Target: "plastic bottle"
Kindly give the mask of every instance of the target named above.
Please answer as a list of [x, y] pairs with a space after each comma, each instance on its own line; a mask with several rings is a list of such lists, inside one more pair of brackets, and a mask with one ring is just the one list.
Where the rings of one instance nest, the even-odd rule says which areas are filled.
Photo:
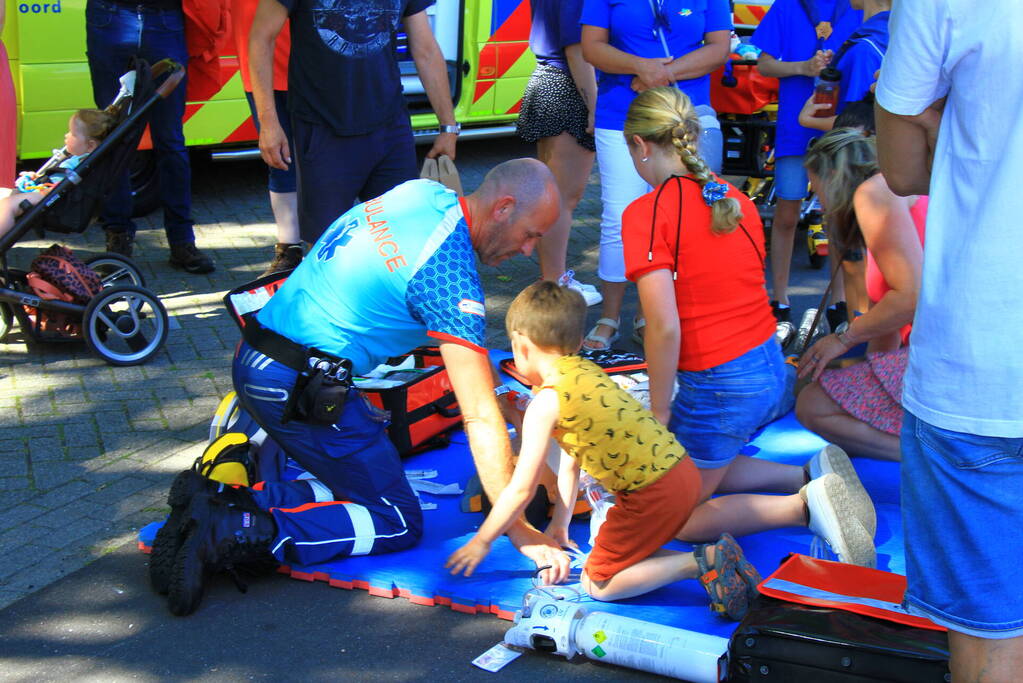
[[607, 512], [615, 504], [615, 494], [608, 492], [594, 477], [583, 471], [580, 476], [580, 487], [584, 492], [584, 496], [591, 507], [590, 522], [590, 535], [589, 542], [592, 549], [601, 525], [606, 521]]
[[596, 661], [609, 663], [698, 683], [717, 683], [724, 679], [728, 640], [720, 637], [634, 619], [604, 612], [588, 610], [576, 601], [561, 599], [544, 590], [533, 590], [526, 594], [523, 607], [515, 616], [515, 625], [506, 633], [504, 643], [562, 655], [569, 659], [579, 654]]
[[795, 341], [792, 348], [792, 354], [799, 355], [808, 347], [813, 334], [813, 322], [817, 315], [817, 308], [810, 308], [804, 313], [799, 326]]
[[828, 104], [828, 107], [817, 109], [812, 116], [818, 118], [826, 118], [836, 115], [839, 95], [839, 86], [841, 79], [841, 73], [838, 69], [829, 66], [821, 71], [815, 82], [814, 99], [814, 104]]
[[781, 321], [776, 323], [775, 337], [782, 349], [785, 349], [795, 336], [796, 330], [790, 321]]

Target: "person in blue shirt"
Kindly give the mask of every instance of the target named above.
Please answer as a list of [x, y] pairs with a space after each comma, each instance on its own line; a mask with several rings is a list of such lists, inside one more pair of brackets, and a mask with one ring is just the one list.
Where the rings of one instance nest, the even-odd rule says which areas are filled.
[[[841, 74], [836, 115], [841, 114], [850, 103], [858, 102], [868, 95], [888, 47], [889, 37], [888, 26], [892, 0], [850, 0], [851, 7], [863, 11], [864, 22], [845, 42], [834, 56], [833, 60]], [[835, 127], [836, 116], [814, 117], [814, 112], [823, 105], [814, 105], [812, 94], [805, 102], [799, 117], [799, 123], [804, 127], [827, 131]]]
[[[636, 93], [658, 86], [674, 85], [687, 94], [698, 111], [704, 131], [699, 151], [713, 172], [720, 171], [722, 148], [719, 125], [710, 103], [710, 74], [728, 59], [732, 16], [729, 0], [635, 0], [584, 0], [581, 22], [583, 55], [598, 71], [595, 133], [597, 160], [601, 178], [602, 217], [598, 274], [602, 282], [603, 302], [601, 316], [584, 341], [585, 348], [606, 349], [617, 339], [626, 282], [621, 236], [621, 214], [631, 202], [652, 190], [633, 167], [623, 132], [627, 111]], [[633, 339], [640, 344], [644, 320], [639, 314], [633, 322]]]
[[[527, 255], [560, 214], [560, 197], [552, 173], [538, 160], [518, 159], [494, 167], [476, 192], [462, 199], [433, 180], [411, 180], [368, 202], [357, 205], [333, 222], [267, 304], [248, 322], [234, 361], [233, 380], [240, 403], [259, 424], [315, 481], [267, 482], [252, 489], [225, 489], [187, 469], [171, 487], [168, 530], [154, 541], [153, 558], [174, 554], [172, 567], [157, 568], [164, 578], [151, 582], [166, 591], [172, 613], [184, 615], [198, 607], [207, 574], [239, 564], [270, 563], [309, 566], [353, 556], [396, 551], [416, 545], [422, 534], [422, 513], [386, 429], [386, 415], [372, 407], [355, 388], [350, 388], [333, 425], [285, 414], [300, 371], [312, 358], [348, 360], [355, 374], [364, 374], [389, 358], [421, 345], [439, 346], [464, 422], [481, 482], [491, 499], [496, 499], [514, 471], [505, 419], [493, 392], [493, 373], [485, 347], [485, 306], [475, 258], [492, 267], [517, 254]], [[569, 559], [551, 539], [522, 521], [508, 533], [513, 543], [539, 566], [552, 565], [548, 578], [554, 583], [567, 577]]]
[[808, 181], [802, 161], [808, 142], [818, 133], [800, 125], [798, 119], [802, 106], [814, 90], [814, 79], [829, 63], [835, 52], [862, 22], [862, 13], [852, 8], [848, 0], [775, 0], [752, 36], [752, 42], [762, 51], [757, 67], [763, 76], [779, 78], [779, 102], [775, 143], [775, 188], [777, 199], [771, 231], [772, 306], [779, 321], [790, 319], [787, 291], [794, 237], [801, 201], [807, 195]]

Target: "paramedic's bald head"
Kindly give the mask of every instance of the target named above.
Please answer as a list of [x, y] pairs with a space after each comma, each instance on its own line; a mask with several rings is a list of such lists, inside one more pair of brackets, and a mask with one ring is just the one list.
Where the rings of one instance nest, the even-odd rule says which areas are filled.
[[470, 231], [473, 245], [481, 261], [487, 265], [495, 265], [518, 253], [528, 256], [539, 239], [559, 217], [561, 208], [560, 194], [552, 174], [544, 164], [534, 159], [521, 158], [501, 163], [489, 172], [476, 192], [466, 198], [470, 213]]

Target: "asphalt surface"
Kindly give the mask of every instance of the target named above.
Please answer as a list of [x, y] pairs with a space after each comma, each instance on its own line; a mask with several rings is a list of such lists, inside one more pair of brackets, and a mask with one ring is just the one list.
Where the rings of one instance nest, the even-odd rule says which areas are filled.
[[[230, 360], [238, 334], [219, 303], [224, 291], [258, 276], [269, 259], [275, 236], [265, 186], [265, 170], [259, 162], [212, 163], [197, 161], [193, 167], [197, 243], [217, 260], [217, 272], [204, 276], [187, 275], [166, 266], [167, 249], [158, 213], [141, 220], [135, 259], [173, 317], [166, 348], [151, 362], [135, 368], [113, 368], [96, 359], [80, 344], [34, 345], [17, 329], [0, 346], [0, 637], [0, 681], [241, 680], [251, 678], [312, 681], [356, 678], [407, 681], [443, 678], [457, 680], [493, 677], [471, 665], [471, 660], [499, 641], [510, 623], [489, 615], [467, 616], [442, 607], [425, 607], [277, 576], [257, 579], [244, 596], [228, 581], [217, 582], [195, 616], [175, 619], [147, 586], [146, 557], [134, 548], [138, 528], [166, 514], [165, 494], [172, 477], [201, 453], [215, 405], [230, 388]], [[488, 346], [507, 349], [502, 316], [514, 295], [539, 276], [535, 258], [516, 257], [497, 267], [479, 267], [487, 294]], [[574, 223], [568, 261], [581, 281], [595, 283], [599, 235], [599, 184], [594, 171]], [[643, 676], [624, 669], [588, 663], [567, 663], [554, 655], [526, 654], [496, 676], [623, 680]], [[457, 160], [466, 192], [472, 192], [489, 168], [507, 158], [532, 155], [531, 147], [514, 140], [464, 142]], [[796, 315], [815, 302], [823, 288], [823, 273], [807, 269], [805, 255], [796, 252], [790, 291]], [[21, 242], [11, 251], [11, 264], [25, 267], [38, 250], [56, 240], [53, 236]], [[62, 240], [83, 256], [104, 250], [101, 230]], [[635, 289], [630, 288], [622, 318], [629, 321], [635, 309]], [[618, 346], [638, 351], [624, 334]], [[599, 315], [599, 307], [592, 307], [591, 324]]]

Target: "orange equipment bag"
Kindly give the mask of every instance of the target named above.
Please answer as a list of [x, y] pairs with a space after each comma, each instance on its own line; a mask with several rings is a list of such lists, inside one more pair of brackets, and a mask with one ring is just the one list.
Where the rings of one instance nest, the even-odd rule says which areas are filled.
[[461, 415], [449, 377], [438, 349], [433, 347], [421, 347], [404, 356], [389, 360], [391, 364], [396, 364], [411, 355], [415, 360], [415, 371], [398, 371], [389, 377], [409, 376], [401, 385], [387, 388], [373, 388], [356, 378], [356, 386], [373, 405], [390, 413], [389, 435], [400, 455], [405, 456], [423, 450], [448, 444], [445, 432], [461, 423]]
[[925, 618], [909, 614], [901, 604], [907, 586], [905, 576], [880, 570], [813, 558], [798, 554], [791, 554], [774, 573], [764, 579], [758, 587], [761, 594], [778, 599], [807, 605], [837, 609], [924, 629], [942, 631], [946, 629]]
[[[729, 65], [722, 66], [711, 74], [710, 98], [712, 106], [718, 114], [736, 114], [749, 115], [757, 112], [767, 105], [778, 101], [779, 79], [762, 76], [757, 69], [755, 61], [734, 61]], [[730, 66], [732, 79], [728, 78], [726, 73]]]

